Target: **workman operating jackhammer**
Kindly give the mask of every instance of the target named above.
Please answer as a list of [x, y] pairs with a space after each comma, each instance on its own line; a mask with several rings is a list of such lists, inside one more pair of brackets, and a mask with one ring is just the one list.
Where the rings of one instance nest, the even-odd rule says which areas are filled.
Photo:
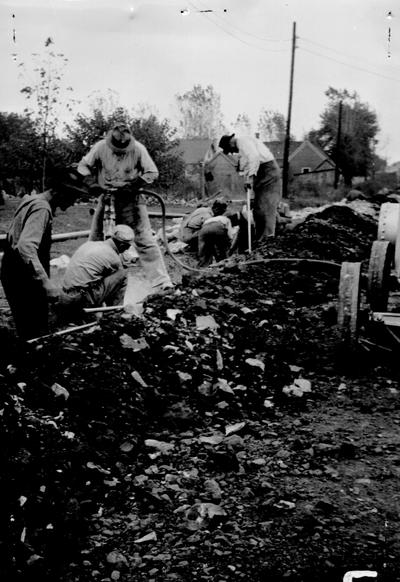
[[253, 211], [255, 224], [256, 238], [259, 243], [265, 242], [269, 237], [274, 237], [278, 210], [278, 205], [281, 198], [281, 188], [280, 169], [272, 153], [264, 143], [257, 138], [249, 136], [240, 137], [234, 134], [221, 136], [219, 146], [225, 154], [234, 153], [239, 153], [239, 170], [244, 171], [245, 185], [246, 189], [251, 189], [254, 193], [254, 206]]
[[96, 143], [82, 159], [78, 166], [78, 172], [84, 176], [84, 181], [95, 195], [100, 194], [92, 226], [91, 240], [104, 240], [103, 225], [105, 204], [111, 204], [115, 212], [115, 222], [119, 224], [126, 224], [133, 229], [135, 236], [135, 243], [144, 272], [152, 287], [152, 293], [167, 292], [174, 288], [167, 271], [161, 251], [153, 234], [146, 207], [144, 196], [140, 194], [140, 189], [149, 185], [158, 177], [158, 170], [144, 145], [135, 140], [128, 125], [124, 122], [119, 122], [110, 130], [105, 138]]

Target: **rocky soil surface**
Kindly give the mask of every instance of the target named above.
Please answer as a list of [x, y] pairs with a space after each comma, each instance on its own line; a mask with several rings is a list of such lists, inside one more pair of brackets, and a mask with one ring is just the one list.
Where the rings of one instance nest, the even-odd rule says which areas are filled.
[[352, 354], [342, 346], [335, 322], [339, 270], [335, 265], [268, 263], [263, 259], [291, 257], [320, 259], [339, 264], [344, 260], [368, 260], [371, 244], [376, 235], [376, 220], [346, 207], [332, 206], [279, 235], [273, 244], [203, 275], [185, 274], [174, 295], [147, 300], [142, 318], [109, 314], [89, 331], [51, 338], [21, 349], [7, 328], [2, 330], [1, 390], [0, 394], [1, 434], [0, 579], [8, 582], [38, 579], [43, 582], [178, 581], [340, 582], [347, 570], [378, 570], [380, 580], [400, 581], [400, 403], [397, 341], [384, 330], [362, 330], [366, 340]]

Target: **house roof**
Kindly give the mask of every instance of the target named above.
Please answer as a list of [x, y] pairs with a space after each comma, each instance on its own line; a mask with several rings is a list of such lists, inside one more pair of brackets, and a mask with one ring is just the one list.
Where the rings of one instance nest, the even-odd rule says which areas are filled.
[[197, 164], [203, 161], [206, 153], [210, 146], [212, 142], [212, 140], [208, 138], [193, 138], [191, 139], [181, 139], [177, 147], [177, 151], [181, 154], [185, 164]]
[[[269, 141], [264, 143], [271, 151], [277, 161], [278, 160], [283, 159], [284, 153], [284, 141]], [[290, 141], [289, 146], [289, 156], [304, 142], [298, 141]]]
[[301, 141], [299, 145], [289, 156], [289, 162], [292, 161], [295, 156], [300, 153], [303, 149], [308, 148], [312, 150], [321, 160], [319, 164], [312, 169], [314, 170], [320, 167], [321, 164], [326, 161], [330, 163], [333, 167], [335, 164], [329, 157], [320, 147], [310, 141], [307, 139], [302, 142]]
[[[209, 138], [191, 138], [189, 139], [181, 139], [176, 150], [182, 157], [186, 165], [195, 165], [204, 162], [206, 154], [210, 149], [214, 141]], [[313, 170], [317, 169], [321, 169], [321, 165], [326, 162], [334, 167], [334, 163], [320, 147], [306, 139], [303, 141], [290, 141], [289, 146], [289, 162], [294, 159], [296, 155], [308, 147], [320, 158], [320, 163], [313, 167]], [[270, 141], [264, 143], [271, 151], [277, 161], [282, 161], [284, 153], [284, 141]], [[231, 156], [227, 156], [221, 152], [216, 151], [213, 157], [213, 161], [219, 155], [223, 156], [235, 165], [236, 161]]]

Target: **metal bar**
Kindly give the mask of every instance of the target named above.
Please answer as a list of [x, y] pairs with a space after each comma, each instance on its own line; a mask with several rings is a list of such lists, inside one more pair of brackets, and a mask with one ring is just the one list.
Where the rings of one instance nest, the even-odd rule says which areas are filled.
[[382, 322], [386, 325], [389, 325], [395, 327], [399, 326], [400, 328], [400, 313], [375, 312], [374, 311], [371, 315], [371, 319], [376, 322]]
[[123, 305], [119, 305], [115, 306], [106, 306], [87, 308], [83, 308], [83, 311], [87, 313], [108, 312], [115, 311], [119, 311], [123, 310], [125, 306]]
[[[63, 233], [55, 234], [51, 237], [53, 242], [62, 242], [68, 240], [72, 240], [89, 236], [90, 230], [84, 230], [80, 231], [73, 231], [69, 233]], [[184, 216], [184, 213], [175, 213], [171, 212], [166, 214], [166, 219], [179, 218]], [[162, 213], [158, 212], [149, 212], [149, 218], [162, 218]], [[7, 234], [0, 234], [0, 248], [3, 247], [6, 240]]]
[[63, 335], [87, 329], [98, 325], [98, 321], [91, 323], [73, 327], [62, 330], [49, 334], [41, 336], [27, 340], [27, 343], [34, 343], [51, 337]]

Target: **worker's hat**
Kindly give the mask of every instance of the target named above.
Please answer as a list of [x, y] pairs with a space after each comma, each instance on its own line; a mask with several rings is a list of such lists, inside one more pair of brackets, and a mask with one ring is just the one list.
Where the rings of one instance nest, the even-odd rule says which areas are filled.
[[219, 148], [221, 148], [225, 154], [229, 153], [231, 151], [230, 148], [230, 141], [235, 134], [230, 134], [232, 135], [223, 135], [220, 140], [219, 143]]
[[88, 196], [88, 188], [83, 183], [83, 176], [80, 175], [74, 167], [54, 167], [50, 169], [47, 181], [48, 186], [65, 195], [76, 197], [81, 196]]
[[134, 239], [134, 231], [127, 225], [117, 225], [113, 228], [112, 235], [112, 239], [119, 241], [119, 242], [132, 243]]

